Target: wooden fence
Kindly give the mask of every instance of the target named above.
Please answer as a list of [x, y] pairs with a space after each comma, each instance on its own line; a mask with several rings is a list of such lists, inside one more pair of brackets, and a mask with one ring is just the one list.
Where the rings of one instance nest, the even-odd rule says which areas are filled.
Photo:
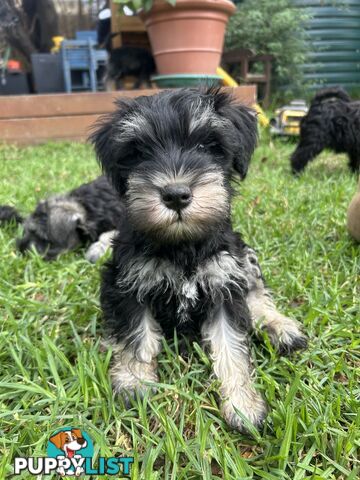
[[[41, 143], [49, 141], [59, 141], [63, 140], [74, 141], [85, 141], [89, 133], [90, 128], [101, 114], [108, 113], [114, 109], [114, 99], [121, 97], [133, 97], [141, 95], [150, 95], [157, 92], [153, 89], [137, 90], [101, 93], [56, 94], [42, 95], [7, 96], [0, 97], [0, 142], [13, 143], [25, 145]], [[256, 86], [249, 85], [231, 89], [235, 97], [241, 102], [250, 105], [255, 102], [256, 94]]]

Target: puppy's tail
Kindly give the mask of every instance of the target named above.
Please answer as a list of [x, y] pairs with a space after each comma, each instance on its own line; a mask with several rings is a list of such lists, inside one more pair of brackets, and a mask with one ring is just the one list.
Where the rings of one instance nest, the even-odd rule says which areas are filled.
[[22, 217], [15, 208], [7, 205], [0, 205], [0, 225], [7, 223], [14, 222], [12, 223], [18, 224], [23, 222], [23, 218]]
[[351, 102], [351, 98], [350, 97], [346, 91], [340, 87], [335, 87], [333, 88], [329, 88], [323, 89], [318, 92], [313, 99], [311, 103], [312, 105], [321, 103], [325, 101], [334, 100], [340, 100], [346, 102]]

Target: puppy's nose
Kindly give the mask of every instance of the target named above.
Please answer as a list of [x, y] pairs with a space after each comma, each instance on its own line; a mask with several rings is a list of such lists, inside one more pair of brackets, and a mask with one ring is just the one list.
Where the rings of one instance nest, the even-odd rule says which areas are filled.
[[179, 184], [170, 184], [163, 188], [161, 192], [162, 199], [164, 204], [169, 208], [178, 211], [184, 208], [190, 204], [192, 199], [192, 193], [189, 187], [185, 185]]
[[82, 445], [84, 444], [86, 440], [84, 438], [80, 437], [78, 438], [77, 439], [78, 444]]

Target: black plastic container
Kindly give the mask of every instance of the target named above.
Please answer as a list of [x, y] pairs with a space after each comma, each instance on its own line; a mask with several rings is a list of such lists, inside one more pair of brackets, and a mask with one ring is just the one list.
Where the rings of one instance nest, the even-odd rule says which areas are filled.
[[30, 90], [29, 91], [29, 86], [26, 74], [20, 71], [7, 71], [4, 76], [0, 75], [0, 95], [12, 95], [29, 94]]
[[35, 93], [50, 93], [65, 92], [62, 63], [60, 54], [42, 54], [37, 53], [31, 55], [33, 82]]

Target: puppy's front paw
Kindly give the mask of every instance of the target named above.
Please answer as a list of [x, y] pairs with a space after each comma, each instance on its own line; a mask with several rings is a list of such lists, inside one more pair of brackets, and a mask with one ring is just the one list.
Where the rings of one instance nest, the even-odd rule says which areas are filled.
[[122, 399], [126, 407], [129, 408], [132, 406], [132, 402], [138, 399], [142, 400], [145, 396], [148, 393], [152, 394], [156, 393], [156, 388], [147, 386], [143, 384], [135, 388], [129, 389], [131, 388], [122, 388], [119, 386], [114, 390]]
[[[59, 475], [59, 476], [64, 477], [65, 475], [65, 471], [64, 467], [60, 467], [56, 470]], [[64, 456], [63, 458], [65, 458]]]
[[106, 252], [108, 248], [109, 247], [100, 241], [96, 242], [92, 243], [86, 252], [85, 255], [86, 260], [90, 262], [91, 263], [96, 263]]
[[289, 333], [284, 337], [281, 338], [278, 345], [278, 350], [280, 355], [289, 355], [294, 351], [306, 349], [308, 345], [308, 340], [306, 336], [299, 330], [295, 333]]
[[141, 373], [141, 375], [135, 376], [128, 366], [124, 366], [115, 365], [111, 370], [111, 379], [114, 392], [123, 396], [126, 403], [129, 403], [131, 398], [136, 398], [138, 395], [141, 399], [149, 389], [155, 393], [155, 388], [145, 384], [148, 382], [157, 382], [158, 378], [156, 373], [149, 364], [144, 364]]
[[267, 324], [263, 327], [267, 332], [271, 342], [278, 350], [281, 355], [288, 355], [297, 350], [304, 349], [307, 347], [308, 341], [306, 335], [302, 332], [298, 323], [294, 320], [279, 314], [272, 320], [267, 322]]
[[262, 397], [255, 392], [251, 392], [250, 394], [245, 394], [245, 392], [238, 390], [240, 391], [233, 395], [223, 402], [221, 409], [222, 416], [230, 427], [238, 430], [243, 433], [247, 433], [247, 429], [242, 418], [237, 411], [241, 412], [256, 428], [261, 428], [267, 413], [267, 407], [265, 402]]

